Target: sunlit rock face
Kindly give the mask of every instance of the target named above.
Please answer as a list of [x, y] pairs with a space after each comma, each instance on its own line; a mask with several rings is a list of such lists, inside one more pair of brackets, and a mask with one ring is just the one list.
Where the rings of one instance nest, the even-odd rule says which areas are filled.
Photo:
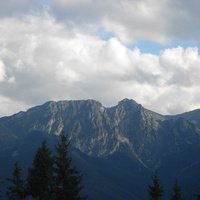
[[63, 130], [66, 134], [67, 133], [72, 145], [85, 154], [96, 157], [107, 157], [118, 151], [128, 151], [145, 166], [151, 168], [157, 167], [161, 165], [163, 157], [168, 156], [172, 150], [174, 154], [183, 152], [193, 144], [198, 145], [199, 140], [199, 132], [198, 128], [188, 121], [178, 118], [177, 119], [173, 118], [169, 119], [166, 117], [148, 110], [144, 108], [133, 100], [124, 99], [115, 106], [108, 108], [104, 107], [100, 102], [93, 100], [61, 101], [57, 102], [52, 101], [30, 109], [26, 112], [21, 112], [10, 117], [3, 118], [0, 120], [5, 128], [9, 130], [11, 136], [18, 138], [23, 137], [33, 131], [39, 131], [49, 135], [60, 135]]

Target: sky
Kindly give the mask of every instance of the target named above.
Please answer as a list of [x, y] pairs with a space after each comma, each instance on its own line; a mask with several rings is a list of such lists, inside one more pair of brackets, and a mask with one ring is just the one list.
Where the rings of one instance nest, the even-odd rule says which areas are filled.
[[53, 100], [80, 100], [93, 99], [101, 102], [103, 106], [108, 107], [115, 106], [120, 101], [125, 98], [133, 99], [144, 107], [164, 115], [171, 114], [177, 114], [200, 108], [200, 56], [199, 52], [200, 44], [200, 0], [84, 0], [7, 0], [0, 2], [0, 117], [11, 115], [20, 111], [25, 111], [29, 108]]

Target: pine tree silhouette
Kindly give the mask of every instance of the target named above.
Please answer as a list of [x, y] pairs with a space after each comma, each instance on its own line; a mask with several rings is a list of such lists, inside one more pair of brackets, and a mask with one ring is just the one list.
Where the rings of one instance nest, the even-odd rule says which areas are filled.
[[60, 136], [60, 143], [56, 148], [57, 154], [58, 154], [55, 158], [55, 164], [56, 164], [55, 168], [56, 178], [55, 176], [56, 194], [56, 200], [62, 200], [60, 199], [66, 200], [64, 199], [71, 200], [84, 200], [87, 198], [81, 196], [80, 193], [82, 189], [80, 185], [82, 178], [79, 171], [74, 167], [71, 167], [71, 158], [68, 157], [68, 149], [70, 144], [68, 141], [67, 137], [63, 134], [61, 135]]
[[163, 186], [161, 186], [158, 176], [158, 172], [156, 171], [152, 177], [153, 184], [152, 186], [148, 185], [148, 192], [150, 200], [160, 200], [163, 195], [164, 189], [163, 191]]

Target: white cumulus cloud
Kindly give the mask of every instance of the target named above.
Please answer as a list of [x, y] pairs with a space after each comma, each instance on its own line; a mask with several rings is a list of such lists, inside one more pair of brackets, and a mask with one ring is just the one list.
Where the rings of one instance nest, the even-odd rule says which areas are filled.
[[[180, 46], [173, 48], [164, 49], [157, 55], [150, 53], [142, 53], [140, 49], [136, 47], [131, 49], [125, 45], [138, 40], [152, 40], [165, 44], [175, 39], [199, 41], [199, 32], [198, 23], [200, 18], [197, 6], [200, 4], [196, 1], [189, 3], [185, 0], [181, 1], [163, 0], [159, 1], [151, 0], [130, 0], [120, 1], [110, 0], [106, 1], [78, 0], [70, 1], [54, 0], [50, 1], [44, 0], [39, 0], [29, 3], [25, 0], [19, 1], [9, 0], [0, 4], [0, 25], [0, 99], [1, 105], [0, 112], [1, 116], [14, 113], [18, 110], [27, 108], [33, 105], [40, 104], [50, 100], [73, 99], [95, 99], [100, 101], [106, 106], [112, 106], [124, 98], [131, 98], [148, 108], [164, 114], [179, 113], [200, 107], [200, 96], [198, 91], [200, 84], [200, 57], [198, 47], [190, 47], [184, 48]], [[103, 39], [101, 34], [99, 30], [106, 32]], [[12, 9], [16, 6], [16, 10]]]
[[[99, 37], [86, 35], [78, 29], [63, 23], [58, 23], [53, 17], [46, 15], [42, 18], [32, 15], [22, 19], [12, 19], [0, 20], [3, 27], [0, 31], [1, 40], [0, 63], [0, 78], [1, 82], [10, 77], [10, 81], [4, 82], [0, 84], [1, 94], [3, 98], [14, 99], [18, 102], [24, 102], [25, 106], [43, 103], [45, 101], [53, 99], [84, 99], [91, 98], [99, 100], [106, 106], [110, 106], [115, 104], [120, 100], [126, 97], [134, 99], [145, 106], [159, 112], [166, 113], [174, 113], [184, 111], [192, 108], [198, 105], [198, 92], [193, 88], [198, 88], [200, 82], [198, 76], [199, 72], [200, 57], [197, 48], [191, 47], [184, 49], [180, 47], [163, 50], [160, 55], [146, 54], [141, 53], [138, 47], [132, 50], [128, 48], [117, 38], [112, 38], [107, 41], [102, 41]], [[11, 37], [14, 32], [17, 37]], [[5, 101], [8, 103], [13, 101]]]
[[4, 81], [6, 77], [5, 67], [3, 62], [0, 60], [0, 82]]

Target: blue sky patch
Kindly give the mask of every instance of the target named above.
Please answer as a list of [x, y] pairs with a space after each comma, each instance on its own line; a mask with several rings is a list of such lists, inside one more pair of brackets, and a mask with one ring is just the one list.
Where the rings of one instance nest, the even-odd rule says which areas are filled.
[[137, 46], [140, 49], [141, 53], [149, 53], [157, 55], [159, 55], [162, 50], [169, 48], [175, 48], [179, 46], [183, 47], [185, 50], [188, 47], [200, 47], [200, 46], [199, 42], [198, 44], [193, 42], [184, 42], [176, 40], [175, 40], [171, 43], [167, 45], [160, 44], [156, 42], [152, 41], [145, 40], [142, 40], [138, 41], [136, 43], [127, 45], [127, 47], [131, 49], [135, 49]]

